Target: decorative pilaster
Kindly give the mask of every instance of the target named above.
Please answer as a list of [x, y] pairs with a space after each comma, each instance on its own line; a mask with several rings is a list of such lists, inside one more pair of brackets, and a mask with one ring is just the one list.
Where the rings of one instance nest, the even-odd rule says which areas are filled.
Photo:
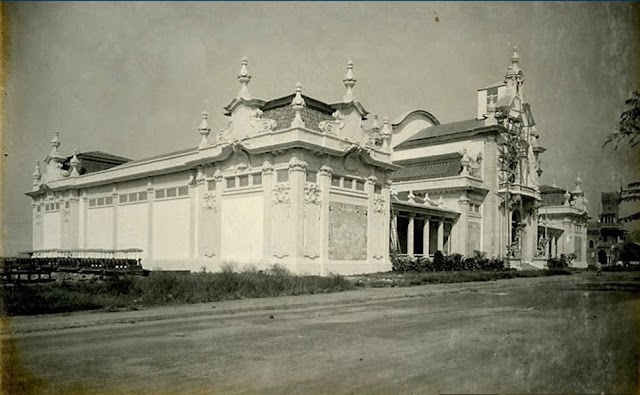
[[437, 250], [441, 251], [445, 254], [447, 253], [443, 250], [444, 248], [444, 222], [440, 221], [439, 223], [438, 221], [437, 236]]
[[379, 243], [377, 235], [382, 229], [378, 228], [377, 223], [377, 218], [374, 197], [374, 190], [377, 179], [376, 177], [372, 175], [365, 180], [365, 192], [367, 195], [367, 259], [368, 263], [372, 263]]
[[147, 184], [146, 188], [147, 194], [147, 204], [148, 210], [147, 214], [148, 218], [147, 229], [147, 246], [146, 257], [149, 261], [153, 259], [153, 231], [154, 227], [153, 223], [154, 213], [154, 209], [155, 191], [153, 183], [153, 180], [150, 176], [147, 180]]
[[293, 240], [291, 256], [293, 260], [292, 263], [292, 270], [295, 270], [296, 261], [304, 256], [304, 188], [306, 175], [305, 174], [307, 163], [294, 155], [289, 162], [289, 180], [291, 191], [291, 235]]
[[320, 253], [321, 264], [320, 273], [322, 275], [326, 274], [324, 271], [324, 265], [329, 259], [329, 215], [330, 195], [331, 179], [333, 170], [330, 166], [322, 165], [319, 171], [318, 183], [321, 190], [321, 198], [322, 202], [320, 210], [320, 238], [321, 242]]
[[301, 111], [306, 105], [305, 101], [301, 95], [302, 89], [302, 85], [298, 82], [295, 89], [295, 95], [292, 101], [291, 106], [295, 112], [294, 118], [291, 124], [291, 127], [295, 127], [304, 128], [306, 127], [304, 122], [301, 116]]
[[113, 220], [112, 243], [112, 248], [117, 250], [118, 246], [118, 200], [119, 202], [118, 195], [117, 186], [115, 183], [112, 188], [112, 204]]
[[272, 245], [273, 241], [272, 232], [274, 219], [272, 215], [273, 197], [272, 189], [274, 184], [274, 168], [270, 157], [264, 160], [262, 167], [263, 202], [264, 217], [263, 224], [263, 259], [268, 262], [272, 259], [273, 249]]

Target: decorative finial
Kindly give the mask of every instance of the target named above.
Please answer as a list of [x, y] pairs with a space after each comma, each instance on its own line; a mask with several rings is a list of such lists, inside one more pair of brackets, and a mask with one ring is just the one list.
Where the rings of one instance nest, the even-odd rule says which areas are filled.
[[410, 190], [407, 197], [408, 197], [408, 201], [411, 203], [415, 203], [415, 199], [416, 195], [414, 194], [412, 190]]
[[554, 179], [553, 178], [552, 186], [557, 188], [556, 180]]
[[568, 190], [567, 190], [563, 196], [565, 200], [564, 202], [564, 206], [570, 206], [570, 202], [569, 201], [571, 197], [571, 195]]
[[374, 131], [380, 130], [380, 122], [377, 115], [374, 115], [373, 118], [373, 124], [371, 125], [371, 129], [376, 130]]
[[243, 57], [241, 63], [241, 68], [239, 73], [237, 77], [238, 80], [241, 84], [241, 88], [238, 96], [242, 98], [247, 100], [252, 99], [248, 89], [248, 85], [251, 79], [251, 75], [249, 73], [247, 68], [248, 62], [246, 57]]
[[58, 154], [58, 149], [60, 145], [59, 132], [57, 131], [54, 132], [54, 137], [51, 141], [52, 151], [51, 153], [54, 154]]
[[35, 163], [35, 166], [33, 174], [33, 185], [35, 186], [39, 185], [42, 178], [42, 174], [40, 168], [39, 162], [37, 160]]
[[440, 196], [438, 200], [437, 204], [439, 207], [444, 205], [444, 201], [442, 196]]
[[383, 125], [381, 129], [381, 135], [384, 136], [389, 136], [389, 138], [392, 134], [392, 132], [391, 127], [389, 122], [389, 118], [385, 116], [384, 118], [383, 116]]
[[508, 79], [510, 78], [519, 77], [520, 81], [522, 79], [520, 67], [518, 66], [519, 58], [520, 60], [517, 50], [517, 46], [513, 46], [513, 53], [511, 59], [511, 63], [509, 66], [505, 77]]
[[208, 145], [208, 136], [210, 133], [211, 129], [209, 128], [208, 121], [208, 114], [205, 110], [202, 113], [202, 119], [199, 128], [199, 133], [200, 133], [202, 137], [201, 141], [199, 145], [199, 148], [203, 148]]
[[347, 66], [347, 71], [343, 79], [343, 82], [346, 88], [345, 96], [344, 94], [343, 98], [343, 102], [348, 103], [353, 102], [355, 99], [353, 92], [353, 88], [355, 85], [357, 80], [355, 78], [353, 72], [353, 61], [349, 60]]
[[305, 101], [301, 94], [302, 92], [302, 86], [300, 82], [297, 82], [295, 90], [295, 95], [292, 101], [291, 105], [295, 112], [295, 116], [291, 124], [291, 127], [300, 127], [304, 128], [305, 124], [301, 116], [301, 111], [306, 105]]
[[80, 171], [80, 162], [78, 158], [77, 159], [78, 151], [74, 149], [73, 155], [70, 161], [71, 171], [71, 176], [79, 176], [80, 174], [79, 169]]
[[576, 189], [575, 187], [575, 192], [582, 192], [581, 187], [582, 179], [578, 176], [575, 181]]

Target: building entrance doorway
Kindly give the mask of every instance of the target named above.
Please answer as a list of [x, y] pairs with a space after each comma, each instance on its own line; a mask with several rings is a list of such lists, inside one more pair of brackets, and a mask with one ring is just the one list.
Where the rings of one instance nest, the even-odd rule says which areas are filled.
[[605, 251], [603, 250], [599, 250], [598, 253], [598, 262], [603, 265], [606, 265], [607, 263], [607, 255]]

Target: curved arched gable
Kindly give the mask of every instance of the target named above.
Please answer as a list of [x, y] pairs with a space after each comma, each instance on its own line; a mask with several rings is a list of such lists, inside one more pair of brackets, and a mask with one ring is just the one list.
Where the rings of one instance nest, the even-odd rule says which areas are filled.
[[437, 118], [430, 113], [424, 110], [414, 110], [403, 114], [397, 118], [392, 123], [392, 128], [393, 132], [392, 143], [394, 147], [402, 143], [426, 128], [440, 124]]

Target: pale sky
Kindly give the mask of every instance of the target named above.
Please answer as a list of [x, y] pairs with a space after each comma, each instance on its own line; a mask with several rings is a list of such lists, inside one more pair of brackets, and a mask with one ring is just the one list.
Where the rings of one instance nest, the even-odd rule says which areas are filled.
[[200, 137], [197, 131], [202, 109], [209, 111], [213, 131], [227, 124], [220, 109], [234, 97], [239, 87], [236, 77], [242, 56], [249, 58], [249, 71], [253, 78], [249, 87], [253, 96], [267, 100], [293, 93], [295, 82], [302, 82], [305, 94], [325, 102], [339, 101], [344, 91], [342, 80], [348, 58], [355, 62], [356, 96], [371, 113], [392, 118], [411, 109], [426, 109], [444, 123], [475, 117], [477, 88], [502, 79], [510, 60], [512, 46], [517, 44], [525, 77], [524, 91], [539, 127], [540, 143], [548, 149], [543, 158], [543, 182], [573, 189], [575, 176], [580, 175], [590, 203], [591, 216], [597, 216], [600, 191], [618, 189], [621, 181], [638, 180], [638, 151], [601, 149], [605, 136], [615, 128], [624, 102], [633, 89], [640, 89], [640, 7], [632, 3], [422, 2], [313, 2], [83, 3], [7, 3], [9, 71], [5, 89], [3, 193], [5, 255], [31, 248], [31, 200], [22, 193], [31, 189], [34, 163], [48, 155], [53, 130], [61, 131], [61, 152], [100, 150], [136, 159], [197, 145]]

